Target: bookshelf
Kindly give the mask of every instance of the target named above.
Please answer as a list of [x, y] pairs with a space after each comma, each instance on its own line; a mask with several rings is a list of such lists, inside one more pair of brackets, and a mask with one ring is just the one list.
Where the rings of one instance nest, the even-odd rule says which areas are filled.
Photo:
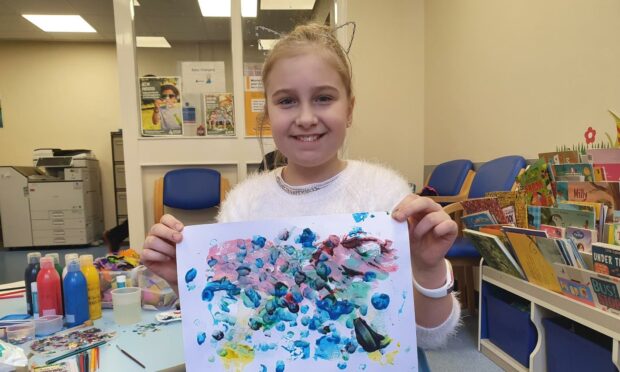
[[[482, 332], [482, 325], [486, 318], [486, 310], [482, 305], [479, 312], [478, 348], [481, 352], [503, 369], [509, 371], [547, 371], [547, 367], [545, 339], [545, 330], [541, 320], [557, 314], [605, 335], [612, 339], [612, 363], [620, 370], [620, 317], [611, 313], [587, 305], [573, 300], [567, 297], [509, 275], [484, 265], [481, 259], [480, 275], [480, 287], [486, 282], [512, 293], [526, 300], [531, 303], [530, 318], [536, 329], [538, 340], [529, 358], [530, 364], [529, 368], [518, 362], [495, 345], [487, 338], [481, 338]], [[482, 303], [482, 291], [480, 291], [480, 303]]]

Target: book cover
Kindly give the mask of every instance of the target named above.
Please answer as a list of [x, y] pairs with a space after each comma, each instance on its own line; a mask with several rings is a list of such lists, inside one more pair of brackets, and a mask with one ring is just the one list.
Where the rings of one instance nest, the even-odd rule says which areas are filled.
[[620, 277], [620, 246], [602, 243], [592, 243], [592, 252], [594, 267], [594, 271], [604, 274], [616, 277]]
[[606, 181], [606, 177], [604, 168], [599, 165], [593, 165], [594, 175], [594, 181], [598, 182], [601, 181]]
[[611, 163], [607, 164], [594, 164], [594, 167], [602, 170], [602, 174], [604, 174], [604, 180], [607, 181], [620, 181], [620, 163]]
[[604, 274], [587, 271], [585, 272], [589, 275], [589, 279], [594, 293], [595, 306], [603, 310], [612, 312], [615, 314], [620, 314], [620, 279], [615, 277], [609, 276]]
[[605, 242], [609, 244], [616, 245], [620, 245], [620, 223], [607, 223], [605, 224], [607, 231], [607, 238], [602, 240], [602, 242]]
[[559, 282], [563, 294], [568, 297], [591, 306], [595, 306], [593, 292], [590, 282], [589, 277], [584, 270], [562, 264], [556, 263], [553, 267]]
[[545, 161], [541, 159], [527, 168], [523, 174], [518, 177], [517, 181], [520, 185], [520, 189], [526, 191], [526, 200], [528, 205], [551, 206], [555, 204], [555, 200], [552, 192], [550, 176], [548, 170], [548, 165]]
[[565, 264], [567, 263], [562, 253], [559, 245], [557, 240], [553, 238], [535, 237], [534, 238], [537, 246], [540, 250], [542, 254], [549, 263], [560, 263]]
[[205, 119], [206, 135], [213, 137], [228, 137], [235, 136], [235, 126], [233, 100], [233, 93], [208, 93], [203, 95]]
[[576, 177], [580, 181], [594, 181], [594, 170], [592, 164], [588, 163], [569, 163], [567, 164], [555, 164], [551, 165], [552, 172], [554, 180], [557, 181], [566, 180], [563, 178], [570, 177]]
[[542, 224], [539, 227], [540, 230], [547, 232], [547, 235], [551, 238], [562, 238], [565, 236], [565, 232], [566, 228], [561, 227]]
[[[620, 209], [620, 183], [616, 182], [570, 182], [560, 181], [556, 183], [556, 195], [559, 202], [563, 201], [594, 202], [603, 203], [608, 206], [612, 210]], [[613, 218], [613, 213], [608, 213], [607, 218], [607, 222], [612, 222]]]
[[467, 229], [463, 229], [463, 234], [469, 238], [489, 266], [503, 272], [514, 276], [518, 278], [525, 279], [525, 275], [518, 264], [497, 236]]
[[596, 227], [596, 220], [594, 211], [573, 210], [562, 208], [539, 206], [528, 206], [528, 222], [531, 228], [539, 229], [542, 224], [561, 227], [565, 227], [573, 226], [588, 229]]
[[597, 242], [597, 231], [592, 229], [588, 229], [576, 227], [566, 227], [566, 238], [573, 240], [580, 252], [585, 252], [592, 253], [592, 246], [593, 242]]
[[597, 164], [601, 164], [620, 163], [620, 148], [607, 148], [605, 149], [587, 149], [586, 152], [587, 153], [591, 163]]
[[508, 220], [504, 214], [502, 209], [498, 202], [497, 198], [487, 197], [482, 198], [478, 198], [461, 201], [461, 204], [464, 210], [467, 215], [485, 211], [488, 211], [495, 219], [499, 224], [507, 224]]
[[548, 262], [536, 244], [535, 237], [528, 235], [505, 231], [506, 234], [517, 256], [517, 258], [529, 282], [540, 286], [558, 293], [562, 292], [553, 269], [550, 262]]
[[500, 191], [498, 192], [489, 192], [484, 195], [487, 197], [492, 197], [497, 198], [499, 204], [502, 209], [509, 207], [514, 207], [515, 225], [519, 227], [527, 227], [527, 212], [526, 193], [523, 191]]
[[556, 152], [538, 153], [539, 158], [546, 163], [558, 164], [573, 163], [579, 163], [579, 155], [577, 151], [564, 151], [562, 152]]
[[140, 87], [141, 111], [141, 128], [143, 136], [182, 135], [183, 118], [180, 77], [176, 76], [165, 76], [161, 77], [142, 77], [139, 79]]
[[498, 223], [493, 216], [487, 211], [482, 211], [484, 212], [480, 212], [468, 215], [462, 216], [461, 219], [462, 222], [468, 229], [477, 230], [482, 226], [489, 225], [494, 225]]

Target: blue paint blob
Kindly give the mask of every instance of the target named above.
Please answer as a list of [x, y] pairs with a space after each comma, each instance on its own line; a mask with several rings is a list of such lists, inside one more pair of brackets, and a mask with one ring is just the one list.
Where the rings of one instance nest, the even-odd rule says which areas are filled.
[[306, 228], [301, 232], [303, 233], [296, 238], [296, 242], [301, 244], [303, 248], [309, 248], [313, 247], [313, 243], [317, 239], [316, 235], [313, 231], [308, 228]]
[[202, 345], [205, 342], [206, 338], [206, 333], [204, 332], [200, 332], [197, 336], [197, 341], [198, 345]]
[[389, 305], [390, 299], [389, 295], [388, 295], [384, 293], [374, 293], [371, 298], [371, 302], [374, 308], [378, 310], [382, 310], [386, 309]]
[[287, 294], [288, 290], [288, 286], [285, 284], [281, 282], [277, 282], [275, 285], [275, 290], [274, 295], [278, 297], [281, 297]]
[[256, 267], [258, 268], [262, 268], [264, 266], [264, 262], [263, 259], [259, 258], [257, 258], [255, 262]]
[[240, 294], [240, 289], [226, 278], [222, 278], [222, 279], [210, 282], [206, 285], [202, 292], [202, 301], [210, 301], [213, 299], [215, 292], [222, 291], [226, 291], [227, 295], [232, 298]]
[[218, 262], [218, 260], [214, 258], [212, 258], [207, 261], [207, 262], [210, 267], [211, 267], [215, 266]]
[[265, 365], [261, 364], [260, 367], [260, 372], [267, 372], [267, 367]]
[[300, 310], [302, 314], [306, 314], [308, 312], [309, 308], [309, 306], [308, 305], [304, 305], [302, 306], [301, 306]]
[[237, 267], [236, 271], [237, 271], [239, 277], [246, 276], [250, 274], [251, 272], [251, 268], [248, 266], [242, 265], [238, 267]]
[[341, 370], [343, 370], [347, 368], [347, 364], [343, 362], [341, 362], [337, 364], [337, 367]]
[[260, 294], [253, 289], [252, 288], [248, 288], [243, 291], [242, 296], [241, 296], [244, 304], [247, 308], [251, 308], [255, 309], [259, 307], [261, 299], [261, 298]]
[[377, 276], [377, 274], [376, 273], [372, 271], [369, 271], [364, 274], [364, 279], [362, 279], [366, 282], [370, 282], [376, 280]]
[[282, 241], [285, 241], [289, 239], [290, 235], [289, 231], [285, 229], [278, 234], [278, 239]]
[[327, 280], [327, 278], [331, 272], [331, 268], [323, 262], [319, 262], [316, 267], [316, 272], [318, 276], [325, 280]]
[[252, 244], [257, 247], [262, 248], [264, 248], [266, 242], [266, 238], [261, 236], [255, 236], [252, 241]]
[[270, 263], [274, 266], [280, 254], [280, 251], [274, 248], [273, 247], [270, 251], [269, 258]]
[[317, 307], [322, 310], [325, 310], [329, 315], [330, 319], [334, 320], [338, 319], [342, 315], [349, 314], [353, 311], [355, 307], [352, 303], [347, 300], [342, 301], [338, 300], [333, 295], [329, 295], [321, 299], [316, 302]]
[[220, 330], [215, 330], [212, 335], [213, 338], [218, 341], [223, 339], [224, 337], [224, 333]]
[[367, 212], [362, 212], [358, 213], [355, 213], [352, 215], [355, 221], [356, 222], [358, 223], [363, 221], [368, 217], [369, 213]]
[[256, 318], [250, 318], [248, 324], [251, 329], [257, 331], [255, 330], [259, 330], [262, 326], [263, 324], [260, 319]]
[[282, 322], [281, 322], [276, 325], [276, 329], [281, 332], [283, 332], [285, 329], [285, 324]]
[[285, 368], [285, 365], [283, 361], [279, 360], [276, 363], [276, 372], [284, 372]]
[[197, 270], [194, 268], [190, 268], [192, 269], [188, 270], [185, 276], [185, 282], [188, 283], [192, 282], [196, 277], [197, 275]]
[[361, 227], [353, 227], [348, 234], [349, 237], [354, 237], [359, 236], [365, 234], [365, 233]]
[[304, 359], [308, 359], [310, 356], [310, 345], [308, 342], [301, 340], [297, 340], [293, 343], [295, 347], [300, 349], [301, 353], [301, 358]]
[[337, 335], [327, 335], [320, 338], [316, 341], [315, 357], [324, 359], [329, 360], [334, 359], [339, 357], [341, 348], [340, 346], [341, 338]]
[[359, 310], [361, 315], [366, 316], [368, 311], [368, 307], [367, 305], [364, 305], [360, 306]]

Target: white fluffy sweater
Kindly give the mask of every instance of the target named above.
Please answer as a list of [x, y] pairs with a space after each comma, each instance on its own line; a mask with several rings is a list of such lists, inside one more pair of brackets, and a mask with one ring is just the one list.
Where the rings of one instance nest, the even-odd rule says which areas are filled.
[[[218, 222], [230, 222], [303, 216], [348, 213], [364, 211], [391, 211], [410, 191], [408, 184], [399, 174], [392, 170], [375, 164], [349, 160], [345, 169], [326, 187], [308, 194], [292, 195], [286, 192], [278, 185], [276, 178], [281, 172], [281, 168], [267, 173], [252, 175], [238, 185], [230, 192], [222, 206], [218, 218]], [[422, 349], [436, 348], [444, 345], [449, 336], [454, 333], [460, 319], [460, 304], [453, 295], [453, 311], [444, 323], [434, 328], [425, 328], [417, 325], [417, 334], [418, 344]]]

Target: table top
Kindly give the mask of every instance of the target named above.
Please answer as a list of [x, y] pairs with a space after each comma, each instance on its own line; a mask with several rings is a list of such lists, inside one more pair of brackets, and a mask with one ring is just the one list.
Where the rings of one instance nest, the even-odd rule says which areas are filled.
[[[103, 309], [103, 317], [94, 322], [95, 326], [107, 332], [116, 331], [116, 337], [100, 348], [100, 372], [136, 371], [150, 371], [183, 368], [184, 362], [183, 342], [181, 322], [163, 323], [157, 323], [155, 316], [157, 312], [142, 310], [142, 320], [137, 324], [125, 326], [118, 326], [113, 319], [112, 309]], [[26, 301], [24, 296], [23, 298], [0, 300], [0, 317], [10, 314], [21, 313], [26, 313]], [[30, 359], [29, 364], [41, 365], [53, 356], [41, 356], [36, 354]], [[142, 368], [122, 353], [116, 348], [117, 344], [147, 367]], [[155, 324], [144, 332], [135, 332], [140, 325], [147, 325], [151, 323]], [[29, 342], [20, 346], [25, 350], [26, 354], [30, 353]]]

